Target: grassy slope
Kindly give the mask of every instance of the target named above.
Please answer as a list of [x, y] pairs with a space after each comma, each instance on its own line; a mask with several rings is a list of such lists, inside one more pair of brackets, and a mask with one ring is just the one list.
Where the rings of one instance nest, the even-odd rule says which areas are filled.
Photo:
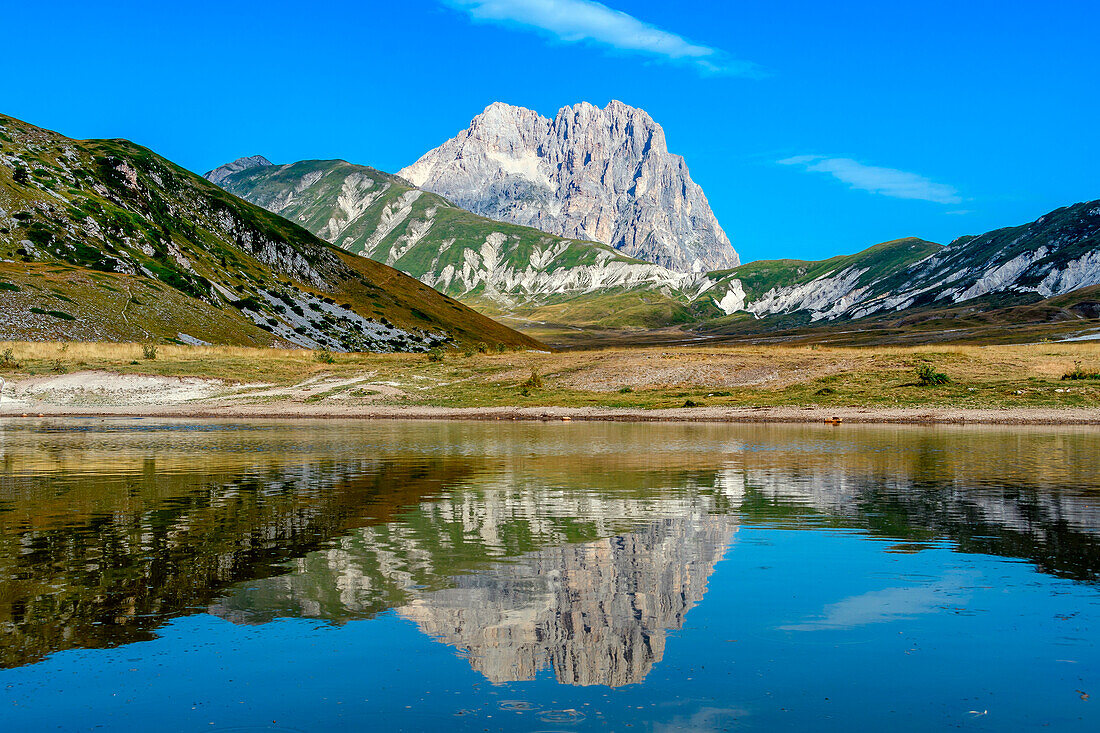
[[738, 342], [848, 345], [927, 344], [951, 342], [965, 344], [1022, 344], [1065, 339], [1083, 334], [1100, 333], [1100, 285], [1045, 299], [1027, 294], [994, 294], [950, 306], [918, 306], [902, 311], [855, 320], [808, 325], [792, 317], [779, 317], [758, 321], [732, 317], [701, 326], [700, 330], [715, 342]]
[[[1041, 272], [1046, 264], [1061, 265], [1100, 249], [1100, 229], [1096, 223], [1100, 202], [1092, 201], [1059, 208], [1028, 224], [996, 230], [977, 236], [965, 236], [953, 242], [937, 260], [937, 266], [915, 281], [903, 276], [895, 276], [884, 281], [884, 288], [901, 290], [907, 287], [932, 285], [942, 279], [944, 274], [964, 270], [970, 271], [966, 277], [947, 286], [937, 287], [917, 301], [917, 305], [930, 304], [938, 293], [947, 287], [964, 288], [971, 284], [987, 270], [1023, 254], [1030, 254], [1045, 245], [1048, 251], [1045, 257], [1036, 260], [1017, 284], [1026, 287], [1036, 287], [1042, 279]], [[1038, 299], [1025, 294], [1023, 298], [1015, 298], [1013, 302], [1025, 302], [1029, 299]]]
[[733, 278], [740, 280], [747, 295], [752, 299], [757, 299], [773, 288], [783, 288], [807, 282], [836, 273], [848, 267], [867, 270], [860, 278], [861, 284], [889, 276], [941, 250], [941, 245], [916, 238], [909, 237], [877, 244], [855, 254], [838, 256], [820, 261], [780, 260], [765, 260], [748, 263], [728, 271], [711, 274], [722, 279]]
[[[458, 341], [497, 343], [520, 347], [537, 346], [532, 340], [481, 315], [386, 266], [348, 255], [281, 217], [243, 201], [144, 148], [124, 140], [76, 141], [7, 117], [0, 117], [0, 253], [6, 261], [0, 281], [9, 336], [28, 338], [176, 338], [180, 332], [208, 341], [243, 344], [281, 342], [261, 325], [283, 321], [283, 314], [263, 297], [263, 291], [274, 290], [303, 302], [339, 302], [363, 318], [386, 321], [408, 332], [445, 332]], [[316, 318], [317, 329], [334, 347], [366, 346], [351, 320]], [[251, 319], [232, 301], [253, 299], [258, 315]], [[138, 317], [131, 321], [120, 293], [125, 292]], [[34, 313], [30, 309], [67, 313], [73, 320]], [[15, 181], [18, 169], [27, 171], [29, 181]]]
[[[562, 251], [540, 269], [548, 274], [575, 267], [591, 266], [608, 257], [620, 262], [644, 264], [601, 243], [570, 240], [527, 227], [494, 221], [459, 208], [439, 196], [424, 191], [411, 205], [411, 213], [378, 241], [372, 240], [386, 209], [396, 210], [400, 199], [414, 189], [403, 179], [374, 169], [337, 160], [311, 160], [280, 166], [250, 168], [232, 175], [221, 183], [227, 190], [282, 215], [351, 252], [364, 255], [393, 266], [417, 278], [440, 273], [449, 266], [460, 272], [466, 261], [466, 251], [479, 253], [490, 233], [504, 234], [501, 262], [521, 272], [527, 269], [534, 253], [560, 247]], [[655, 288], [617, 288], [588, 293], [575, 292], [529, 297], [519, 292], [491, 293], [482, 284], [467, 292], [457, 277], [447, 285], [438, 285], [443, 292], [488, 314], [514, 317], [528, 329], [532, 322], [551, 320], [575, 326], [615, 328], [645, 328], [692, 321], [693, 309], [680, 294], [669, 294]], [[372, 182], [361, 190], [380, 194], [349, 223], [337, 202], [347, 195], [344, 182], [351, 176]], [[406, 245], [413, 226], [430, 219], [433, 223], [427, 235], [410, 247]], [[288, 205], [287, 193], [297, 190], [304, 178], [313, 182]], [[333, 220], [340, 222], [342, 232], [337, 236], [330, 227]]]

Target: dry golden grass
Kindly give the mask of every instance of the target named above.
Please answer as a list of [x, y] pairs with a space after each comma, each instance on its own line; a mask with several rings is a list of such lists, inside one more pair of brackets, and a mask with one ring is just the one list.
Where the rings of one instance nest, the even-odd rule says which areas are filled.
[[[206, 377], [241, 383], [263, 382], [288, 386], [323, 374], [338, 377], [360, 376], [393, 385], [395, 394], [385, 398], [406, 403], [454, 407], [503, 405], [530, 406], [681, 407], [687, 402], [712, 406], [754, 406], [787, 405], [915, 407], [920, 406], [982, 407], [1041, 406], [1100, 407], [1100, 380], [1063, 381], [1061, 377], [1080, 363], [1086, 372], [1100, 372], [1100, 342], [983, 346], [949, 345], [914, 347], [737, 346], [614, 348], [554, 353], [528, 351], [486, 354], [451, 351], [439, 362], [423, 354], [333, 354], [331, 363], [311, 351], [219, 346], [158, 346], [155, 359], [145, 358], [143, 344], [0, 342], [0, 355], [10, 349], [13, 363], [0, 364], [0, 373], [11, 379], [87, 370], [170, 376]], [[914, 368], [926, 362], [951, 378], [946, 386], [924, 387], [917, 385]], [[534, 369], [541, 375], [542, 387], [522, 389]]]

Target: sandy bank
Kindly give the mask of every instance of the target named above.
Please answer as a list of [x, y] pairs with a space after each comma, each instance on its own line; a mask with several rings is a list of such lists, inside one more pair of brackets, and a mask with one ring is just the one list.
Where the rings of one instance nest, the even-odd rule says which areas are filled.
[[927, 408], [844, 408], [834, 409], [785, 407], [741, 408], [708, 407], [647, 410], [603, 408], [537, 407], [496, 407], [456, 408], [392, 405], [352, 405], [340, 406], [280, 402], [250, 405], [205, 404], [77, 405], [0, 405], [0, 418], [20, 419], [25, 416], [112, 417], [257, 418], [409, 419], [466, 420], [494, 420], [728, 422], [821, 423], [839, 418], [842, 423], [1054, 425], [1100, 425], [1100, 409], [1060, 409], [1038, 408], [985, 409]]

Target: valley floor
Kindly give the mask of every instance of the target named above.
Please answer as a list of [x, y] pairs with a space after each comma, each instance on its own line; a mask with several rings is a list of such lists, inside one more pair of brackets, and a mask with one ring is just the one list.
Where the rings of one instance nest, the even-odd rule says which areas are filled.
[[[819, 346], [638, 347], [550, 353], [529, 351], [419, 354], [334, 354], [255, 348], [162, 346], [148, 355], [139, 344], [68, 343], [0, 343], [0, 374], [7, 382], [0, 405], [0, 416], [97, 415], [208, 417], [335, 417], [455, 419], [773, 421], [794, 422], [939, 422], [1100, 424], [1100, 343], [1030, 345], [830, 348]], [[921, 364], [947, 377], [945, 384], [921, 386], [915, 371]], [[1062, 379], [1073, 371], [1082, 379]]]

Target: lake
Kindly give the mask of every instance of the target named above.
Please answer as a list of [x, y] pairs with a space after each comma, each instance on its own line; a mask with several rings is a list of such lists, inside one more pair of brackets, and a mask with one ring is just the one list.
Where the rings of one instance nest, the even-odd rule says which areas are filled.
[[220, 421], [12, 419], [0, 423], [0, 729], [166, 731], [495, 730], [968, 730], [1100, 730], [1100, 429], [1046, 428], [467, 422]]

